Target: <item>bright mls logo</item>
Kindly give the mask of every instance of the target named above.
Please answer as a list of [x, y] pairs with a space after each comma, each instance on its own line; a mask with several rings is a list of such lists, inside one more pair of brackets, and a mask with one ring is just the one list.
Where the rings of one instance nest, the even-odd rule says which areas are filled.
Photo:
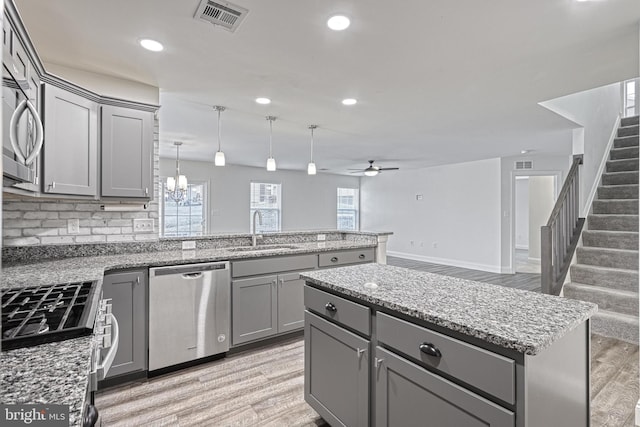
[[69, 405], [51, 405], [29, 404], [24, 404], [4, 405], [0, 405], [0, 425], [9, 427], [12, 426], [27, 426], [50, 427], [68, 427], [69, 423]]

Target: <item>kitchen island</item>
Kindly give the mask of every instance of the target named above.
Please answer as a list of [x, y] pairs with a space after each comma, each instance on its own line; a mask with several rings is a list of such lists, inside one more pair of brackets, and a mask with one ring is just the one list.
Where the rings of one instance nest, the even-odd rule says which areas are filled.
[[[73, 282], [96, 282], [96, 292], [100, 292], [106, 273], [124, 270], [215, 261], [245, 261], [311, 254], [330, 254], [343, 251], [367, 249], [371, 251], [378, 247], [378, 236], [386, 236], [391, 233], [348, 233], [324, 231], [265, 234], [262, 244], [255, 248], [248, 247], [252, 238], [246, 234], [231, 234], [190, 239], [196, 242], [196, 250], [181, 250], [182, 239], [171, 238], [149, 243], [118, 244], [58, 245], [31, 247], [3, 248], [3, 266], [0, 287], [5, 289]], [[1, 352], [0, 401], [5, 404], [21, 403], [70, 404], [70, 425], [81, 425], [81, 419], [89, 382], [92, 352], [97, 343], [92, 335], [68, 340]], [[315, 234], [324, 234], [327, 240], [318, 242]]]
[[598, 309], [594, 304], [384, 265], [369, 264], [302, 273], [305, 280], [305, 400], [331, 424], [352, 426], [435, 425], [479, 425], [531, 427], [557, 425], [583, 427], [589, 424], [590, 318]]

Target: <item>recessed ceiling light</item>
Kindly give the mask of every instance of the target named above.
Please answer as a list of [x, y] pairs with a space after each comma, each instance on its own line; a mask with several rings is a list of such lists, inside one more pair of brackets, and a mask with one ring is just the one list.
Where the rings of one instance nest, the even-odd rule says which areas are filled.
[[344, 30], [350, 26], [350, 19], [343, 15], [335, 15], [329, 18], [327, 22], [327, 26], [331, 29], [335, 31], [340, 31]]
[[159, 52], [163, 50], [164, 49], [163, 45], [159, 42], [151, 39], [141, 39], [139, 43], [144, 48], [151, 51], [155, 52]]
[[268, 98], [263, 97], [259, 97], [255, 99], [255, 102], [259, 104], [266, 105], [271, 103], [271, 100]]
[[342, 104], [345, 105], [349, 106], [354, 105], [357, 103], [357, 100], [352, 98], [342, 99]]

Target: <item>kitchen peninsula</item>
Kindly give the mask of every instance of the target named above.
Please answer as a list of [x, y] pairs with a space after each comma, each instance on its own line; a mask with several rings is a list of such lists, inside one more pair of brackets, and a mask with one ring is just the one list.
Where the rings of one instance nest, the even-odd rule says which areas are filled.
[[478, 425], [532, 427], [558, 425], [579, 427], [589, 424], [590, 394], [589, 372], [590, 364], [590, 318], [598, 309], [594, 304], [378, 264], [367, 264], [301, 274], [305, 281], [305, 400], [331, 425], [365, 426], [375, 422], [375, 426], [412, 425]]

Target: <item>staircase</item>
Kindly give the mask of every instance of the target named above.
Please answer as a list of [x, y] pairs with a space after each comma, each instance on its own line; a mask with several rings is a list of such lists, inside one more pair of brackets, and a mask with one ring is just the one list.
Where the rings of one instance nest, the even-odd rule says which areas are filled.
[[639, 182], [639, 118], [636, 116], [622, 119], [597, 192], [597, 196], [592, 205], [586, 228], [582, 234], [583, 247], [577, 247], [577, 264], [571, 266], [570, 272], [571, 282], [564, 285], [564, 297], [597, 303], [600, 311], [592, 318], [592, 332], [638, 344], [639, 338], [639, 276], [638, 271], [639, 263], [638, 240], [639, 218], [638, 214]]

